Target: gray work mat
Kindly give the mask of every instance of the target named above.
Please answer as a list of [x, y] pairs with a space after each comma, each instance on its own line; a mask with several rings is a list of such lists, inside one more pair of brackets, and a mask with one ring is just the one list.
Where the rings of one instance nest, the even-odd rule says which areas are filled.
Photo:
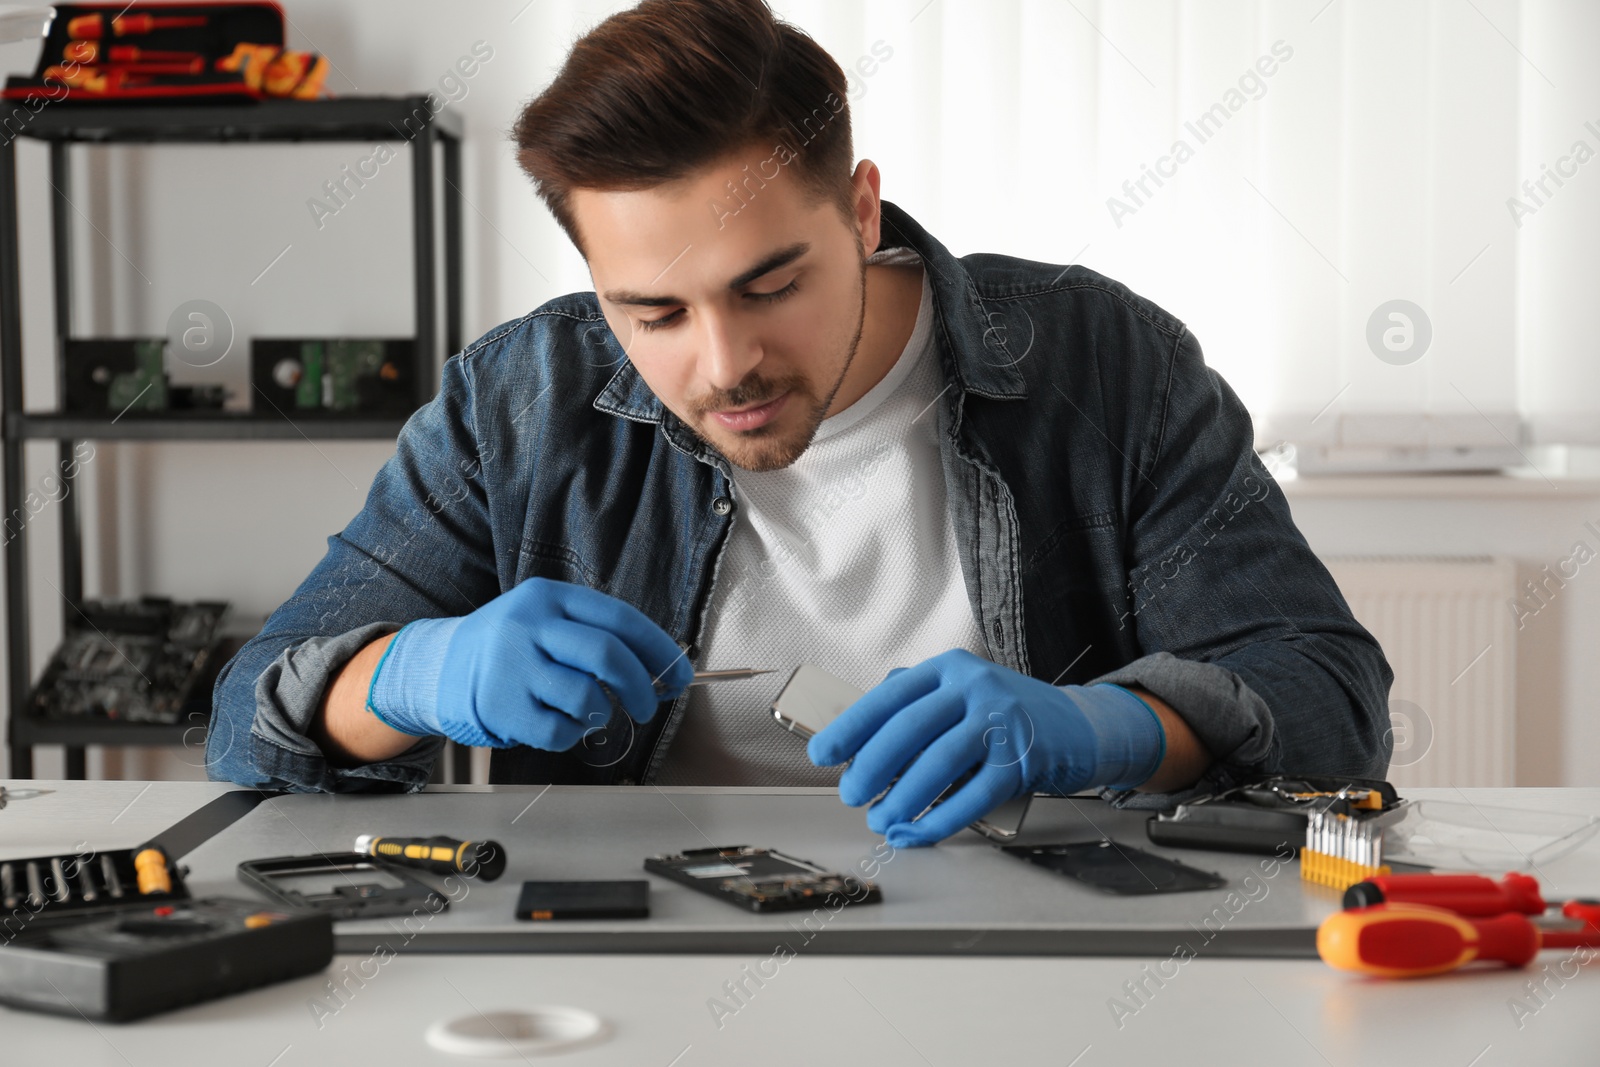
[[[865, 827], [863, 810], [843, 807], [832, 790], [697, 790], [644, 787], [501, 788], [395, 796], [291, 795], [270, 798], [185, 857], [194, 895], [249, 896], [235, 869], [242, 860], [349, 850], [358, 833], [416, 837], [437, 834], [500, 841], [509, 855], [506, 873], [493, 883], [418, 874], [442, 888], [454, 903], [444, 913], [338, 923], [338, 951], [522, 952], [935, 954], [940, 955], [1093, 955], [1315, 957], [1314, 928], [1338, 904], [1335, 894], [1300, 883], [1297, 864], [1267, 857], [1157, 848], [1144, 835], [1145, 812], [1115, 811], [1096, 799], [1036, 798], [1020, 843], [1056, 843], [1111, 838], [1223, 875], [1229, 884], [1217, 890], [1138, 896], [1110, 896], [1002, 853], [970, 830], [931, 848], [894, 850]], [[645, 856], [740, 844], [774, 848], [837, 870], [872, 877], [882, 888], [883, 902], [759, 916], [642, 870]], [[512, 912], [523, 880], [649, 879], [651, 915], [648, 919], [538, 923], [516, 920]]]

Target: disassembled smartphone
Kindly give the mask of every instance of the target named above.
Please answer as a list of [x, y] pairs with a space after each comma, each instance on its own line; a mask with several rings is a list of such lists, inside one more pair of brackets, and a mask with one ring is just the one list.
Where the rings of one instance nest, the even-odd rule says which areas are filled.
[[433, 888], [397, 868], [360, 853], [348, 852], [271, 858], [241, 862], [238, 867], [239, 879], [283, 906], [330, 913], [334, 919], [368, 918], [408, 914], [423, 906], [433, 914], [448, 908], [449, 900]]
[[828, 725], [840, 714], [864, 694], [853, 685], [813, 665], [803, 664], [792, 672], [773, 703], [771, 711], [775, 720], [789, 731], [805, 739], [809, 739]]
[[1305, 842], [1308, 817], [1320, 812], [1343, 815], [1380, 826], [1388, 826], [1404, 818], [1410, 803], [1399, 797], [1391, 783], [1375, 779], [1313, 775], [1271, 775], [1179, 805], [1171, 813], [1160, 813], [1146, 824], [1151, 842], [1165, 846], [1270, 854], [1299, 849]]
[[849, 874], [842, 874], [774, 850], [740, 845], [687, 850], [680, 854], [651, 857], [644, 860], [644, 869], [754, 912], [797, 910], [823, 905], [876, 903], [882, 899], [878, 885]]
[[[816, 666], [806, 664], [795, 668], [770, 709], [776, 722], [797, 736], [808, 739], [818, 733], [864, 694], [861, 690]], [[1013, 840], [1020, 831], [1032, 800], [1032, 794], [1023, 794], [1004, 803], [989, 812], [985, 817], [970, 824], [970, 828], [993, 840], [1004, 842]], [[974, 770], [962, 776], [936, 800], [935, 805], [951, 795], [972, 777]]]

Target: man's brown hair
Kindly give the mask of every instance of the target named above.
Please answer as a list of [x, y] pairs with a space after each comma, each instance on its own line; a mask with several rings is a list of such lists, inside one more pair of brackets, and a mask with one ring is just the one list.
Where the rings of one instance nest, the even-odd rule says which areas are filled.
[[523, 110], [513, 130], [518, 162], [535, 183], [536, 190], [574, 244], [583, 250], [569, 201], [572, 189], [639, 190], [674, 181], [741, 148], [751, 149], [751, 160], [721, 204], [708, 204], [708, 212], [724, 223], [771, 180], [799, 180], [814, 202], [831, 197], [847, 221], [853, 218], [852, 151], [846, 77], [836, 62], [805, 32], [777, 18], [764, 0], [646, 0], [609, 17], [577, 42], [553, 82]]

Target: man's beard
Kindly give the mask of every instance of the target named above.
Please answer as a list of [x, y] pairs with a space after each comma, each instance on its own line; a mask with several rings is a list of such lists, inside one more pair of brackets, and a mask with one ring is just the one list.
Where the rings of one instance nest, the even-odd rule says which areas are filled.
[[[757, 374], [748, 375], [733, 390], [717, 391], [694, 403], [692, 431], [706, 443], [719, 450], [735, 466], [754, 472], [772, 471], [790, 466], [808, 449], [856, 356], [864, 328], [866, 263], [863, 257], [858, 285], [860, 296], [857, 323], [843, 366], [823, 397], [816, 396], [809, 379], [797, 373], [780, 379], [767, 379]], [[789, 403], [773, 422], [751, 430], [736, 432], [737, 445], [725, 446], [711, 440], [701, 427], [712, 412], [754, 406], [773, 400], [787, 392], [790, 396]], [[805, 420], [800, 430], [782, 438], [776, 423], [788, 414], [788, 406], [794, 404], [807, 404]]]

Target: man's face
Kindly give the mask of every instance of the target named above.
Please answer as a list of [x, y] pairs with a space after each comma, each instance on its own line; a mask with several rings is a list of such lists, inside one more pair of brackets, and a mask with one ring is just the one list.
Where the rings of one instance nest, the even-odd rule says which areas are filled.
[[[576, 190], [570, 201], [604, 316], [640, 375], [663, 404], [736, 466], [758, 471], [788, 467], [808, 446], [856, 353], [865, 314], [865, 248], [857, 227], [847, 222], [830, 199], [813, 203], [790, 166], [780, 166], [771, 148], [751, 147], [676, 182], [639, 191]], [[744, 203], [727, 187], [732, 181]]]

